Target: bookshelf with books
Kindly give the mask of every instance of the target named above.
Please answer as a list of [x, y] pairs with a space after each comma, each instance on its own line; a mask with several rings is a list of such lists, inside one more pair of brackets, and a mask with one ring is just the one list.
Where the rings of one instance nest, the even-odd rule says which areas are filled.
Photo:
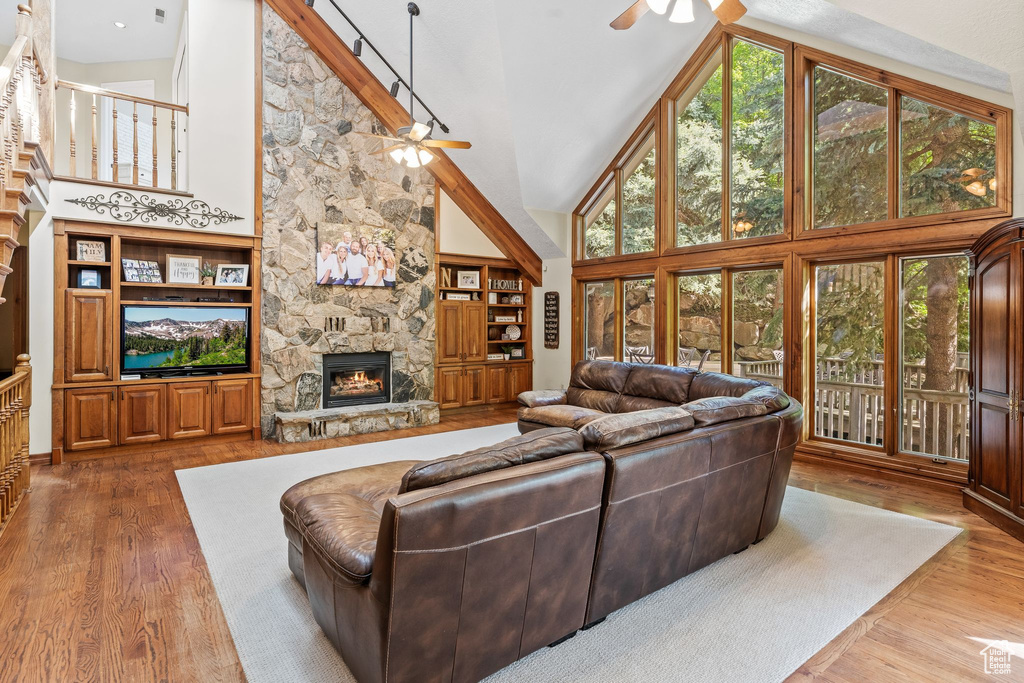
[[511, 262], [505, 259], [447, 254], [438, 254], [437, 347], [437, 399], [443, 409], [457, 408], [514, 402], [519, 393], [532, 389], [532, 349], [530, 319], [531, 285]]

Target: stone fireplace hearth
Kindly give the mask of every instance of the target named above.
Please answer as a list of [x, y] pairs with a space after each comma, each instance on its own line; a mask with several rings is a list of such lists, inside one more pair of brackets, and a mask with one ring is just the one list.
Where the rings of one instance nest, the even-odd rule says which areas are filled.
[[[261, 337], [262, 430], [264, 437], [293, 442], [431, 424], [440, 420], [437, 405], [433, 400], [435, 377], [434, 179], [424, 169], [406, 169], [375, 153], [380, 144], [373, 138], [352, 133], [385, 130], [372, 114], [267, 4], [263, 4], [263, 209]], [[318, 234], [360, 233], [383, 229], [394, 235], [395, 286], [365, 287], [317, 284]], [[334, 383], [324, 357], [335, 356], [343, 361], [381, 353], [390, 361], [389, 386], [373, 393], [376, 403], [332, 406], [328, 384]], [[339, 384], [357, 392], [375, 383], [374, 378], [350, 377]]]
[[371, 352], [369, 353], [337, 354], [324, 354], [323, 359], [323, 408], [332, 408], [350, 405], [360, 405], [390, 402], [391, 365], [389, 352]]

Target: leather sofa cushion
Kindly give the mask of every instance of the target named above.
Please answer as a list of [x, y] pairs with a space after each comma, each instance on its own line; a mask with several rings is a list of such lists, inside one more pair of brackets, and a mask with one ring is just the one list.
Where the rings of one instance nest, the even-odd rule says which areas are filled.
[[520, 404], [527, 407], [535, 407], [547, 405], [566, 404], [566, 392], [558, 390], [534, 390], [520, 393], [517, 398]]
[[705, 372], [695, 376], [689, 387], [688, 401], [720, 396], [733, 397], [741, 397], [747, 392], [767, 384], [762, 381], [738, 377], [716, 372]]
[[[677, 406], [687, 401], [691, 383], [697, 374], [695, 369], [677, 367], [662, 365], [638, 365], [633, 365], [623, 388], [623, 400], [627, 395], [652, 399]], [[616, 412], [625, 412], [621, 410]]]
[[[583, 440], [579, 433], [572, 429], [556, 427], [532, 431], [506, 440], [494, 445], [439, 459], [416, 464], [403, 476], [399, 493], [427, 488], [478, 474], [583, 451]], [[563, 406], [546, 406], [552, 408]]]
[[524, 407], [518, 410], [518, 420], [543, 424], [553, 427], [564, 427], [574, 429], [578, 429], [591, 420], [602, 417], [612, 411], [604, 411], [573, 405], [551, 405], [532, 408]]
[[365, 583], [371, 574], [382, 513], [369, 500], [344, 492], [319, 493], [305, 497], [297, 505], [296, 514], [304, 529], [304, 536], [309, 545], [338, 573], [338, 578], [355, 585]]
[[613, 414], [590, 421], [580, 431], [585, 447], [589, 450], [605, 451], [694, 428], [694, 419], [688, 411], [677, 406], [671, 406], [633, 412]]
[[647, 397], [623, 394], [618, 397], [615, 405], [616, 409], [614, 412], [619, 413], [624, 413], [655, 409], [665, 407], [677, 407], [679, 403], [670, 402]]
[[599, 390], [585, 389], [571, 386], [567, 390], [567, 403], [571, 405], [592, 410], [608, 413], [616, 412], [619, 398], [619, 394], [617, 393]]
[[594, 361], [580, 361], [574, 366], [570, 380], [570, 387], [587, 390], [598, 390], [618, 394], [623, 392], [628, 377], [632, 368], [630, 364], [621, 362], [592, 360]]
[[775, 412], [787, 408], [791, 403], [790, 399], [783, 391], [771, 384], [765, 384], [749, 391], [742, 395], [743, 399], [760, 401], [765, 405], [769, 413]]
[[729, 396], [717, 396], [690, 401], [681, 407], [690, 412], [697, 426], [702, 427], [732, 420], [768, 414], [768, 407], [761, 401]]
[[297, 505], [305, 498], [316, 494], [342, 492], [357, 496], [369, 502], [376, 510], [381, 511], [388, 497], [397, 493], [400, 481], [405, 472], [419, 461], [408, 460], [391, 462], [339, 471], [307, 479], [292, 486], [283, 494], [279, 504], [286, 523], [293, 525], [301, 534], [302, 524], [296, 513]]

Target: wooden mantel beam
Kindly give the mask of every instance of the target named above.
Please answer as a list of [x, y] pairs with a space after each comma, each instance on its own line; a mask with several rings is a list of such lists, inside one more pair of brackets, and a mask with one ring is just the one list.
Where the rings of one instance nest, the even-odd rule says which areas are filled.
[[[306, 6], [303, 0], [266, 0], [267, 4], [306, 41], [309, 46], [393, 134], [402, 126], [408, 125], [409, 113], [388, 90], [350, 50], [316, 11]], [[542, 263], [540, 258], [526, 242], [441, 149], [432, 150], [437, 158], [426, 167], [460, 209], [468, 216], [505, 256], [511, 260], [535, 286], [542, 284]]]

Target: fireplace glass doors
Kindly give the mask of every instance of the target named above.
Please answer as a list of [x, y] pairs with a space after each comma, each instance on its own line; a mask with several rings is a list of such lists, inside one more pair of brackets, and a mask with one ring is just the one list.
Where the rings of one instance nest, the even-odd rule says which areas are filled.
[[334, 354], [325, 355], [323, 372], [324, 386], [323, 406], [327, 408], [351, 405], [375, 403], [385, 403], [390, 401], [391, 379], [390, 354], [385, 352], [370, 353]]

